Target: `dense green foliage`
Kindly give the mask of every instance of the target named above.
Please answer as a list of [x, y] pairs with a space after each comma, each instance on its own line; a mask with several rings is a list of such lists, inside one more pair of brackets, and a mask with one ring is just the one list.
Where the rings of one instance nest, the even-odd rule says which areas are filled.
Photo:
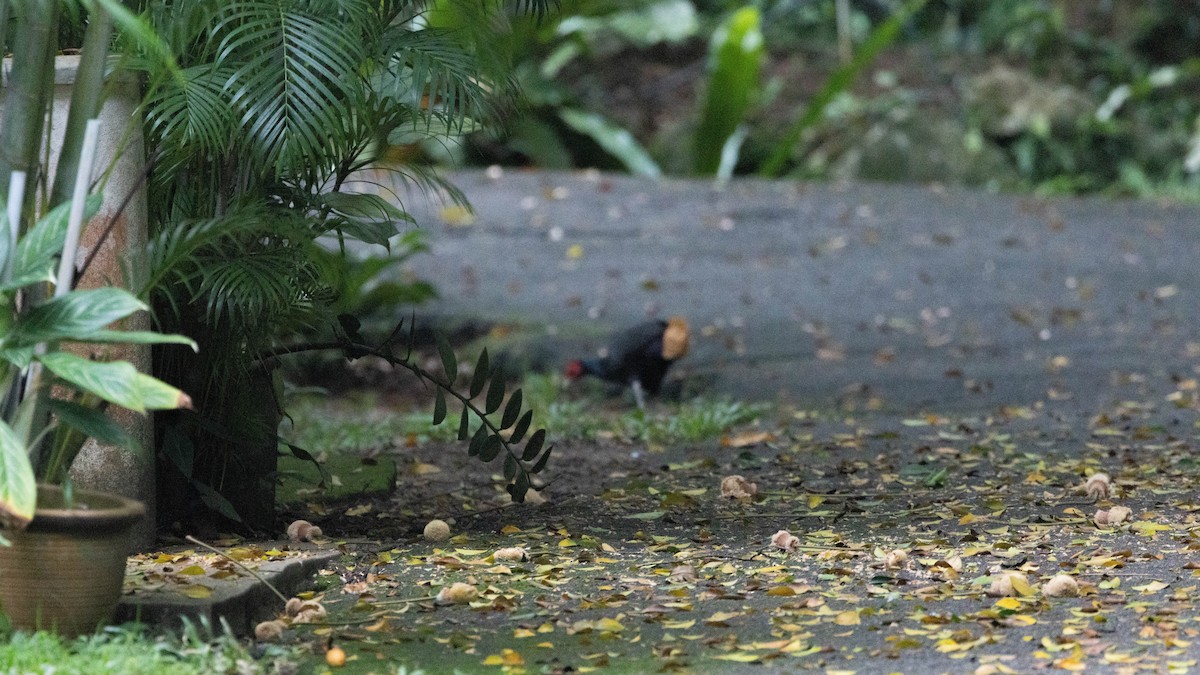
[[[729, 0], [650, 0], [631, 4], [581, 0], [567, 3], [549, 25], [523, 28], [525, 39], [511, 46], [532, 114], [513, 121], [505, 144], [482, 138], [475, 146], [484, 161], [530, 163], [545, 167], [592, 166], [644, 173], [647, 165], [678, 173], [712, 169], [711, 149], [698, 165], [685, 148], [721, 148], [728, 139], [730, 122], [715, 123], [713, 98], [742, 96], [719, 84], [731, 76], [713, 71], [721, 48], [709, 39], [741, 10], [758, 10], [767, 57], [760, 92], [741, 120], [745, 136], [737, 163], [737, 173], [778, 173], [818, 179], [851, 178], [973, 184], [1048, 192], [1166, 195], [1195, 199], [1200, 192], [1200, 31], [1200, 9], [1193, 0], [1156, 0], [1140, 3], [1097, 3], [1086, 0], [942, 0], [938, 1], [866, 0], [848, 2], [850, 21], [839, 27], [834, 2], [774, 0], [746, 3]], [[838, 58], [839, 36], [853, 44], [855, 58], [867, 58], [859, 69]], [[743, 76], [749, 81], [754, 64], [748, 59]]]

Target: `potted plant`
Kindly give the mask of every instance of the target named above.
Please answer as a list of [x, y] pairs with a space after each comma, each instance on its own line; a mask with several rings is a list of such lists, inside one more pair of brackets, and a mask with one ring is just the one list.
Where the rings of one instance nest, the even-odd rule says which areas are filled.
[[[135, 369], [130, 363], [92, 360], [64, 348], [67, 343], [192, 343], [185, 337], [111, 330], [107, 326], [147, 307], [124, 289], [112, 288], [61, 291], [41, 302], [27, 302], [34, 287], [44, 284], [59, 256], [74, 259], [69, 213], [73, 204], [67, 202], [51, 211], [14, 242], [6, 214], [0, 217], [0, 364], [0, 412], [0, 585], [0, 608], [18, 628], [55, 628], [70, 635], [95, 628], [113, 610], [119, 597], [128, 549], [128, 531], [145, 512], [140, 502], [104, 493], [72, 490], [67, 471], [87, 436], [135, 450], [130, 436], [103, 413], [110, 403], [138, 412], [189, 406], [185, 393]], [[57, 279], [57, 288], [70, 287], [70, 273]], [[100, 203], [94, 197], [87, 201], [93, 211]], [[74, 603], [94, 600], [91, 609]]]
[[[68, 636], [92, 630], [109, 617], [119, 598], [129, 546], [128, 531], [146, 511], [139, 502], [103, 493], [74, 489], [67, 471], [88, 437], [137, 451], [129, 434], [104, 413], [111, 404], [137, 412], [188, 406], [191, 401], [182, 391], [141, 372], [128, 362], [104, 358], [105, 345], [172, 343], [195, 345], [186, 337], [114, 329], [114, 325], [148, 307], [125, 289], [110, 287], [76, 289], [76, 250], [82, 225], [99, 209], [102, 197], [89, 194], [97, 127], [92, 118], [98, 107], [110, 30], [100, 11], [88, 29], [93, 59], [83, 59], [53, 186], [46, 191], [25, 188], [26, 176], [47, 176], [40, 153], [48, 101], [47, 76], [57, 2], [13, 5], [13, 62], [5, 82], [3, 125], [0, 131], [0, 186], [8, 185], [6, 210], [0, 217], [0, 611], [15, 628], [50, 628]], [[39, 209], [38, 193], [50, 196], [41, 203], [57, 206]]]

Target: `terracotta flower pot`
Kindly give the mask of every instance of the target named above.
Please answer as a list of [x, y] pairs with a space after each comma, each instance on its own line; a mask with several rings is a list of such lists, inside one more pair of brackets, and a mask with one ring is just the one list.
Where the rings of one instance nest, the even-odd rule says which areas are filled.
[[93, 631], [111, 618], [120, 598], [129, 550], [131, 529], [145, 516], [145, 508], [140, 502], [111, 494], [79, 489], [75, 491], [75, 509], [64, 508], [62, 489], [55, 486], [41, 485], [38, 489], [38, 506], [32, 521], [24, 532], [4, 534], [12, 543], [11, 547], [0, 546], [0, 611], [7, 615], [15, 628], [53, 630], [64, 636], [74, 636]]

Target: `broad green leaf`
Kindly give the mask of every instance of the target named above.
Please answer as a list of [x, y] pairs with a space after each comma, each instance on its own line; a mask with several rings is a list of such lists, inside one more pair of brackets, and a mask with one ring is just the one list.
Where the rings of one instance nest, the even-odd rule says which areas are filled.
[[136, 391], [146, 410], [170, 410], [183, 408], [189, 410], [192, 406], [192, 401], [186, 393], [156, 378], [139, 372], [134, 379], [134, 384]]
[[518, 420], [511, 433], [509, 439], [510, 444], [518, 444], [524, 436], [532, 422], [533, 411], [529, 410]]
[[503, 413], [500, 426], [501, 429], [506, 429], [512, 426], [516, 422], [520, 415], [523, 395], [522, 391], [519, 387], [511, 395]]
[[469, 397], [473, 398], [479, 394], [483, 389], [487, 382], [489, 374], [489, 358], [486, 346], [481, 352], [475, 367], [469, 389]]
[[133, 450], [140, 450], [136, 440], [120, 425], [101, 410], [60, 399], [50, 399], [49, 409], [65, 424], [104, 444], [119, 446]]
[[439, 336], [437, 340], [437, 346], [441, 360], [447, 384], [448, 385], [453, 385], [457, 376], [457, 360], [453, 349], [444, 337]]
[[6, 423], [0, 421], [0, 521], [4, 521], [16, 528], [22, 528], [32, 519], [36, 504], [36, 481], [26, 448], [12, 428]]
[[589, 137], [608, 153], [623, 163], [632, 174], [646, 178], [660, 178], [663, 172], [649, 154], [638, 142], [629, 131], [616, 125], [598, 114], [576, 109], [564, 108], [559, 111], [560, 118], [575, 131]]
[[764, 61], [764, 41], [760, 26], [760, 14], [757, 8], [749, 6], [736, 11], [714, 32], [710, 45], [709, 81], [703, 110], [695, 136], [693, 152], [694, 169], [699, 173], [713, 175], [721, 162], [722, 150], [735, 131], [743, 122], [758, 92], [761, 68]]
[[199, 348], [195, 341], [183, 335], [158, 333], [149, 331], [98, 330], [84, 337], [76, 337], [71, 339], [75, 341], [93, 343], [132, 344], [176, 344], [190, 346], [194, 352]]
[[522, 460], [527, 461], [532, 461], [539, 453], [544, 443], [546, 433], [544, 429], [538, 429], [531, 436], [526, 444], [522, 454]]
[[83, 390], [94, 394], [105, 400], [137, 412], [190, 407], [190, 399], [181, 391], [150, 376], [138, 372], [134, 366], [127, 362], [95, 362], [67, 352], [53, 352], [36, 358], [58, 377]]
[[110, 324], [146, 308], [145, 304], [126, 291], [116, 288], [107, 287], [88, 290], [73, 291], [65, 295], [52, 299], [22, 315], [13, 328], [13, 339], [24, 344], [32, 344], [65, 340], [85, 340], [102, 331]]
[[228, 499], [209, 486], [193, 480], [192, 486], [197, 492], [206, 506], [218, 513], [235, 522], [243, 522], [232, 503]]
[[[65, 202], [53, 209], [38, 221], [17, 243], [12, 273], [14, 283], [21, 279], [32, 279], [24, 284], [42, 281], [53, 281], [57, 257], [61, 254], [67, 229], [70, 202]], [[101, 195], [95, 194], [88, 196], [85, 207], [85, 222], [98, 212], [103, 200]]]
[[10, 347], [0, 348], [0, 359], [13, 365], [22, 370], [31, 363], [34, 355], [35, 349], [33, 345], [29, 345], [22, 347]]
[[519, 468], [517, 461], [513, 455], [506, 455], [503, 468], [503, 473], [505, 480], [511, 482], [516, 475]]
[[361, 193], [329, 192], [321, 198], [337, 217], [333, 222], [334, 226], [354, 238], [367, 243], [389, 248], [391, 237], [396, 235], [398, 223], [413, 221], [413, 217], [378, 195]]
[[496, 411], [500, 406], [503, 401], [505, 390], [505, 380], [502, 372], [498, 369], [493, 373], [486, 397], [484, 410], [486, 414], [490, 414]]
[[447, 406], [444, 392], [440, 387], [436, 391], [435, 403], [432, 422], [434, 426], [441, 424], [445, 419], [447, 412]]

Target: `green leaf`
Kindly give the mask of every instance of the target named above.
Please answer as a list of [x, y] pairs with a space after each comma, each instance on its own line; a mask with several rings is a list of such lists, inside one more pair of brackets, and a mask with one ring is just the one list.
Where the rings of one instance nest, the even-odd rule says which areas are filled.
[[518, 421], [510, 435], [509, 440], [510, 445], [519, 443], [524, 436], [532, 422], [533, 410], [528, 410]]
[[468, 408], [464, 407], [461, 414], [457, 438], [459, 442], [467, 440], [469, 436], [469, 413]]
[[[4, 288], [16, 288], [33, 283], [54, 280], [57, 257], [61, 254], [67, 229], [70, 202], [64, 202], [42, 217], [17, 243], [12, 272], [12, 281]], [[101, 195], [96, 194], [88, 196], [85, 208], [85, 222], [97, 213], [102, 203]]]
[[527, 461], [532, 461], [539, 453], [544, 443], [546, 433], [544, 429], [537, 429], [526, 444], [522, 456], [522, 460]]
[[36, 481], [26, 448], [17, 435], [7, 423], [0, 421], [0, 519], [17, 528], [21, 528], [31, 520], [36, 506]]
[[176, 344], [189, 346], [193, 351], [198, 351], [198, 346], [195, 341], [183, 335], [175, 334], [168, 334], [144, 331], [98, 330], [84, 337], [76, 337], [71, 340], [90, 343], [131, 344]]
[[506, 429], [512, 426], [516, 422], [520, 415], [523, 395], [522, 390], [519, 388], [512, 393], [506, 406], [501, 420], [500, 429]]
[[504, 398], [506, 384], [502, 373], [498, 367], [491, 377], [491, 383], [488, 389], [485, 402], [485, 414], [490, 414], [496, 411], [500, 406]]
[[472, 437], [468, 445], [468, 456], [479, 456], [484, 445], [488, 438], [487, 425], [481, 424]]
[[453, 385], [457, 375], [457, 360], [453, 349], [448, 342], [443, 336], [439, 336], [437, 340], [437, 346], [443, 367], [447, 385]]
[[522, 471], [517, 474], [513, 483], [507, 486], [508, 491], [514, 502], [523, 503], [526, 495], [530, 487], [530, 482], [529, 475]]
[[13, 328], [12, 339], [23, 344], [32, 344], [65, 340], [86, 340], [90, 337], [104, 331], [105, 327], [138, 311], [147, 309], [146, 305], [126, 291], [116, 288], [107, 287], [73, 292], [50, 300], [22, 315]]
[[65, 424], [102, 443], [140, 451], [140, 447], [136, 440], [119, 424], [99, 409], [60, 399], [50, 399], [49, 409]]
[[536, 474], [541, 472], [547, 464], [550, 455], [554, 447], [550, 445], [534, 465], [528, 469], [528, 474]]
[[481, 352], [475, 367], [469, 389], [469, 398], [473, 398], [479, 394], [483, 389], [487, 382], [489, 374], [489, 358], [486, 346]]
[[519, 468], [519, 466], [515, 457], [511, 455], [507, 455], [504, 462], [503, 473], [505, 480], [511, 482], [516, 475]]
[[440, 425], [445, 419], [447, 412], [447, 406], [445, 396], [443, 390], [438, 388], [436, 393], [432, 424], [435, 426]]
[[376, 194], [329, 192], [320, 198], [332, 211], [331, 226], [357, 240], [386, 248], [390, 248], [390, 240], [397, 232], [399, 223], [413, 221], [413, 217]]
[[195, 448], [188, 436], [177, 426], [173, 425], [167, 427], [163, 435], [161, 450], [163, 456], [169, 460], [181, 474], [190, 480], [193, 478], [193, 469], [195, 461]]
[[858, 50], [851, 62], [840, 67], [829, 75], [824, 85], [815, 95], [810, 97], [803, 113], [774, 145], [772, 153], [759, 167], [759, 175], [765, 177], [777, 177], [792, 157], [797, 145], [809, 128], [821, 120], [830, 104], [851, 87], [858, 74], [874, 61], [878, 54], [894, 42], [909, 19], [923, 7], [928, 0], [910, 0], [898, 8], [889, 18], [874, 29], [863, 43], [859, 45]]
[[480, 460], [484, 462], [490, 462], [498, 456], [502, 448], [502, 441], [498, 434], [492, 434], [487, 437], [480, 450], [479, 455]]
[[218, 513], [235, 522], [242, 522], [242, 519], [230, 501], [211, 487], [205, 484], [193, 480], [192, 485], [208, 508]]
[[629, 515], [625, 518], [647, 521], [656, 520], [663, 517], [666, 513], [665, 511], [651, 511], [649, 512], [643, 512]]
[[663, 172], [649, 154], [638, 142], [630, 132], [614, 124], [600, 115], [582, 110], [564, 108], [559, 111], [560, 118], [575, 131], [589, 137], [608, 153], [622, 162], [630, 173], [645, 178], [660, 178]]
[[68, 352], [53, 352], [35, 357], [58, 377], [84, 391], [92, 393], [105, 400], [137, 412], [172, 409], [190, 406], [190, 399], [181, 391], [150, 376], [138, 372], [134, 366], [127, 362], [95, 362]]
[[715, 173], [721, 161], [722, 149], [744, 120], [758, 92], [761, 68], [764, 61], [764, 41], [760, 26], [760, 14], [757, 8], [749, 6], [736, 11], [714, 32], [709, 49], [711, 70], [704, 107], [694, 141], [694, 167], [697, 173], [710, 175]]

